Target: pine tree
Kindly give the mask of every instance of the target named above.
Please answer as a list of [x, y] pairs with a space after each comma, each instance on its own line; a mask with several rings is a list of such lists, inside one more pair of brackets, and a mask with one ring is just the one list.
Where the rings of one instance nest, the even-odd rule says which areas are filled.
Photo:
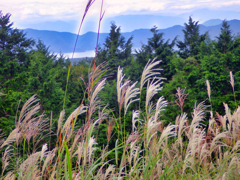
[[177, 45], [179, 49], [179, 52], [178, 52], [180, 56], [181, 57], [185, 59], [190, 56], [192, 57], [196, 57], [199, 51], [199, 47], [201, 43], [201, 42], [205, 40], [207, 35], [207, 31], [205, 34], [201, 35], [199, 33], [199, 29], [198, 20], [197, 22], [192, 20], [191, 15], [189, 18], [189, 22], [184, 24], [185, 28], [183, 31], [184, 35], [184, 41], [179, 41], [178, 40]]
[[24, 78], [26, 74], [25, 71], [27, 67], [29, 64], [29, 53], [31, 49], [34, 44], [34, 41], [26, 38], [26, 33], [25, 35], [22, 31], [12, 28], [13, 24], [10, 20], [10, 14], [3, 15], [1, 11], [0, 12], [0, 83], [0, 87], [9, 89], [10, 87], [13, 89], [18, 90], [22, 87], [20, 82], [25, 79]]
[[[142, 71], [148, 60], [157, 57], [158, 60], [162, 60], [160, 66], [163, 70], [161, 75], [169, 80], [170, 80], [173, 74], [170, 67], [170, 61], [171, 57], [173, 54], [173, 48], [175, 44], [176, 40], [176, 36], [171, 43], [170, 40], [165, 41], [163, 37], [165, 33], [159, 33], [157, 27], [155, 26], [150, 30], [153, 34], [154, 35], [152, 37], [148, 39], [148, 43], [147, 45], [143, 45], [141, 49], [137, 50], [136, 51], [136, 56], [137, 56], [136, 60], [140, 67], [137, 68], [141, 71], [139, 71], [139, 75], [138, 76], [139, 78]], [[135, 79], [138, 80], [140, 79]]]
[[64, 91], [62, 85], [63, 81], [65, 81], [64, 74], [66, 78], [67, 67], [63, 67], [58, 63], [64, 63], [60, 61], [59, 62], [56, 56], [49, 52], [49, 48], [47, 48], [40, 40], [36, 46], [36, 49], [31, 56], [30, 60], [30, 64], [28, 70], [28, 77], [26, 89], [27, 93], [37, 94], [40, 101], [41, 107], [41, 111], [46, 110], [48, 112], [52, 111], [57, 114], [58, 114], [62, 107], [64, 95]]
[[220, 37], [216, 37], [217, 39], [217, 44], [216, 46], [219, 51], [220, 52], [224, 54], [225, 54], [229, 51], [230, 51], [233, 45], [233, 38], [231, 34], [230, 25], [229, 26], [227, 22], [225, 19], [222, 23], [221, 32], [219, 36]]
[[22, 92], [25, 88], [27, 81], [28, 74], [27, 69], [30, 61], [31, 49], [34, 45], [34, 41], [30, 39], [27, 39], [25, 34], [21, 31], [17, 29], [13, 28], [13, 24], [10, 20], [11, 15], [9, 13], [4, 15], [0, 10], [0, 91], [5, 94], [0, 100], [0, 127], [6, 135], [9, 133], [14, 126], [16, 115], [16, 111], [19, 104], [21, 98], [23, 101], [27, 100], [29, 94], [26, 94]]
[[105, 41], [104, 46], [103, 48], [99, 47], [98, 50], [97, 55], [97, 59], [98, 63], [103, 63], [101, 62], [107, 61], [109, 67], [111, 71], [112, 77], [115, 78], [117, 71], [117, 67], [119, 66], [123, 67], [127, 66], [130, 62], [131, 53], [132, 49], [132, 41], [133, 37], [131, 37], [126, 41], [124, 37], [121, 35], [120, 31], [121, 29], [113, 22], [112, 21], [110, 32], [108, 36]]

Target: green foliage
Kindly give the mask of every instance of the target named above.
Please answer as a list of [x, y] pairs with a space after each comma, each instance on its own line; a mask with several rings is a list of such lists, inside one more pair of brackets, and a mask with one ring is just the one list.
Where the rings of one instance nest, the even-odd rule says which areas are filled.
[[[36, 92], [41, 100], [42, 113], [45, 110], [52, 111], [58, 114], [60, 109], [61, 109], [63, 101], [64, 93], [63, 89], [61, 87], [62, 85], [58, 78], [62, 73], [61, 70], [57, 64], [62, 62], [58, 62], [54, 55], [52, 55], [49, 53], [47, 48], [39, 41], [37, 45], [37, 50], [31, 55], [30, 60], [30, 64], [28, 70], [29, 70], [28, 75], [29, 75], [27, 87], [27, 91], [30, 92]], [[45, 108], [47, 109], [43, 109], [43, 107]]]
[[217, 42], [216, 47], [218, 50], [220, 52], [224, 54], [225, 54], [231, 50], [232, 50], [233, 44], [233, 38], [231, 34], [230, 25], [229, 26], [226, 20], [225, 20], [222, 22], [221, 33], [217, 38]]
[[125, 67], [129, 65], [132, 49], [132, 41], [133, 37], [131, 37], [127, 40], [121, 35], [120, 31], [121, 29], [113, 22], [112, 22], [110, 31], [109, 35], [106, 39], [104, 45], [103, 43], [103, 48], [99, 46], [98, 45], [97, 60], [98, 64], [102, 63], [102, 62], [106, 61], [108, 62], [108, 66], [111, 71], [111, 73], [112, 79], [116, 78], [117, 68], [118, 66]]
[[173, 55], [173, 48], [175, 44], [176, 40], [176, 36], [171, 43], [170, 40], [165, 41], [163, 37], [165, 33], [158, 33], [157, 27], [155, 25], [151, 30], [152, 34], [153, 32], [153, 37], [148, 39], [148, 43], [147, 45], [143, 45], [140, 49], [135, 51], [136, 55], [135, 62], [133, 62], [134, 60], [131, 61], [132, 64], [130, 65], [128, 71], [127, 69], [127, 74], [135, 81], [139, 81], [139, 77], [140, 77], [144, 67], [149, 59], [152, 59], [156, 57], [157, 59], [162, 61], [160, 65], [162, 77], [167, 78], [165, 79], [170, 80], [175, 72], [174, 71], [170, 63], [171, 56]]
[[[26, 39], [24, 34], [17, 29], [13, 29], [9, 14], [4, 15], [0, 13], [0, 123], [0, 129], [7, 137], [10, 133], [15, 132], [13, 138], [6, 141], [14, 150], [10, 163], [15, 167], [16, 177], [31, 177], [36, 166], [41, 176], [47, 179], [51, 177], [58, 179], [65, 177], [67, 179], [92, 179], [96, 177], [104, 179], [110, 178], [137, 179], [146, 178], [173, 179], [186, 178], [190, 175], [197, 174], [193, 177], [205, 179], [218, 178], [223, 176], [222, 168], [229, 172], [225, 177], [238, 177], [239, 173], [235, 172], [235, 168], [228, 169], [225, 164], [229, 164], [233, 157], [225, 157], [224, 151], [239, 156], [233, 149], [239, 140], [238, 134], [226, 138], [226, 131], [229, 135], [238, 127], [233, 124], [238, 120], [235, 115], [231, 117], [222, 102], [228, 103], [231, 109], [236, 109], [240, 102], [240, 37], [232, 37], [230, 27], [225, 20], [223, 22], [220, 34], [214, 42], [206, 34], [200, 35], [198, 23], [189, 18], [189, 22], [185, 24], [184, 41], [178, 41], [179, 52], [174, 52], [176, 37], [172, 42], [164, 40], [164, 34], [158, 32], [157, 27], [151, 29], [153, 36], [148, 39], [148, 44], [144, 45], [132, 55], [132, 37], [126, 41], [121, 35], [119, 27], [112, 23], [110, 32], [102, 48], [98, 47], [97, 60], [97, 66], [106, 60], [111, 70], [94, 74], [96, 80], [93, 84], [88, 73], [93, 70], [89, 59], [70, 65], [70, 60], [61, 55], [57, 57], [40, 41], [33, 47], [34, 42], [30, 39]], [[149, 83], [157, 82], [153, 75], [147, 79], [140, 95], [137, 93], [139, 84], [133, 87], [136, 91], [130, 88], [134, 83], [125, 76], [120, 84], [121, 96], [120, 100], [124, 105], [127, 90], [131, 90], [133, 94], [129, 93], [127, 102], [131, 104], [126, 113], [124, 108], [117, 100], [116, 75], [118, 66], [124, 67], [125, 74], [133, 81], [139, 81], [143, 70], [148, 60], [155, 57], [162, 61], [158, 67], [163, 69], [161, 76], [166, 77], [162, 91], [153, 85], [153, 91], [149, 90]], [[208, 154], [206, 159], [200, 161], [200, 151], [189, 155], [192, 150], [188, 145], [202, 134], [205, 139], [200, 139], [198, 143], [208, 143], [203, 148], [209, 148], [209, 140], [216, 146], [212, 140], [215, 132], [224, 133], [224, 139], [221, 143], [227, 146], [217, 148]], [[221, 114], [227, 113], [226, 127], [222, 124], [220, 128], [218, 123], [223, 117], [214, 118], [214, 126], [209, 125], [209, 108], [202, 103], [197, 107], [196, 102], [205, 101], [206, 104], [210, 104], [212, 113], [217, 112]], [[40, 105], [33, 104], [37, 111], [32, 111], [31, 107], [25, 108], [24, 115], [19, 112], [24, 108], [23, 103], [33, 94], [38, 94]], [[178, 105], [176, 93], [178, 88], [185, 89], [187, 96], [181, 109]], [[177, 133], [179, 126], [176, 116], [186, 113], [188, 118], [182, 125], [182, 134], [175, 138], [173, 134]], [[27, 172], [18, 167], [25, 162], [34, 163]], [[156, 103], [162, 95], [167, 100], [169, 105], [165, 108], [166, 102], [162, 103], [159, 110]], [[99, 82], [107, 75], [113, 75], [107, 80], [103, 92]], [[206, 80], [210, 81], [211, 91], [211, 101], [207, 100], [208, 96]], [[87, 105], [86, 114], [82, 114], [79, 109], [74, 110], [81, 105]], [[190, 122], [198, 115], [201, 120], [196, 126]], [[46, 114], [49, 118], [38, 117], [39, 111]], [[234, 83], [230, 85], [230, 70], [233, 74]], [[65, 105], [65, 113], [62, 109], [64, 98], [64, 92], [66, 92]], [[138, 114], [135, 123], [132, 119], [135, 110]], [[150, 99], [148, 107], [145, 107], [147, 94]], [[217, 162], [218, 154], [226, 159]], [[28, 159], [33, 154], [37, 155], [33, 161]], [[140, 100], [136, 104], [134, 92], [136, 94]], [[202, 130], [204, 123], [209, 126]], [[5, 161], [2, 153], [1, 164]], [[2, 151], [7, 150], [4, 143]], [[45, 142], [50, 146], [46, 150]], [[0, 138], [0, 144], [5, 142]], [[134, 132], [132, 125], [136, 125]], [[200, 111], [204, 114], [195, 114]], [[18, 127], [17, 132], [12, 130]], [[22, 137], [17, 139], [19, 133]], [[206, 172], [211, 168], [211, 173]], [[183, 174], [178, 174], [180, 169]], [[65, 89], [68, 82], [68, 90]], [[39, 120], [45, 120], [38, 124]], [[6, 172], [12, 172], [8, 168]], [[2, 177], [8, 174], [2, 173]], [[29, 116], [25, 114], [32, 112]], [[39, 170], [44, 167], [43, 172]], [[18, 122], [18, 118], [23, 120]], [[236, 173], [231, 176], [231, 172]], [[191, 137], [192, 133], [196, 134]]]
[[184, 36], [184, 41], [179, 41], [178, 40], [177, 45], [179, 49], [179, 52], [178, 52], [181, 57], [185, 59], [186, 58], [190, 56], [194, 57], [198, 55], [199, 51], [199, 47], [201, 43], [202, 42], [206, 39], [207, 33], [206, 33], [202, 35], [199, 34], [199, 29], [198, 20], [197, 22], [193, 21], [191, 15], [189, 18], [188, 24], [186, 23], [184, 23], [185, 29], [183, 30]]
[[7, 135], [11, 130], [15, 121], [15, 115], [18, 108], [18, 105], [21, 99], [25, 101], [26, 99], [30, 97], [28, 94], [23, 93], [27, 80], [28, 75], [27, 72], [27, 68], [29, 65], [31, 52], [30, 51], [34, 43], [32, 39], [27, 39], [25, 34], [21, 31], [13, 28], [13, 23], [10, 22], [10, 14], [3, 15], [0, 10], [0, 91], [6, 95], [2, 96], [0, 100], [0, 118], [1, 120], [0, 125], [0, 129], [3, 129]]

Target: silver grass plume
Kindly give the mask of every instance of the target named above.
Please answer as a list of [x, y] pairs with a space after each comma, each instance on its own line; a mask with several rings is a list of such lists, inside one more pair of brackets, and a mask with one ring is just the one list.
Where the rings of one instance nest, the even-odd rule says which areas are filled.
[[3, 144], [4, 140], [3, 135], [4, 137], [4, 133], [0, 133], [0, 146]]
[[140, 99], [135, 97], [139, 94], [140, 94], [139, 89], [140, 88], [135, 88], [135, 87], [137, 83], [136, 81], [135, 83], [128, 87], [125, 94], [124, 105], [124, 113], [126, 116], [126, 113], [128, 109], [128, 108], [130, 105], [131, 104], [134, 102], [138, 101]]
[[15, 142], [20, 138], [21, 134], [19, 133], [19, 129], [17, 128], [13, 130], [8, 137], [3, 143], [1, 146], [1, 148], [2, 148], [7, 145], [12, 144], [10, 143]]
[[24, 177], [24, 174], [29, 172], [30, 172], [30, 168], [31, 169], [37, 164], [42, 152], [41, 151], [39, 152], [34, 153], [29, 156], [28, 157], [20, 166], [20, 170], [23, 174], [22, 174]]
[[91, 96], [89, 107], [89, 120], [91, 116], [95, 111], [96, 109], [96, 106], [100, 104], [98, 96], [98, 93], [103, 89], [105, 84], [106, 84], [106, 78], [104, 79], [99, 83], [96, 86]]
[[234, 155], [231, 159], [230, 163], [229, 164], [229, 169], [233, 169], [234, 167], [239, 170], [240, 165], [239, 161], [240, 162], [239, 156], [238, 155]]
[[58, 120], [58, 124], [57, 135], [57, 137], [61, 128], [62, 123], [64, 119], [65, 114], [65, 110], [62, 110], [60, 113], [59, 119]]
[[[96, 139], [94, 137], [90, 137], [89, 142], [88, 140], [87, 148], [84, 148], [84, 164], [85, 166], [88, 158], [88, 162], [92, 162], [90, 161], [94, 159], [91, 159], [92, 155], [93, 155], [93, 151], [94, 151], [98, 148], [94, 147], [93, 146], [97, 144]], [[86, 146], [87, 145], [83, 146], [86, 147]], [[86, 145], [86, 142], [85, 143]]]
[[11, 153], [12, 149], [11, 150], [9, 145], [5, 150], [2, 156], [2, 176], [3, 174], [6, 169], [6, 168], [9, 164], [9, 159], [12, 158], [12, 151]]
[[140, 146], [136, 145], [136, 142], [138, 141], [133, 141], [132, 143], [131, 141], [130, 148], [130, 152], [127, 158], [128, 164], [131, 164], [136, 165], [137, 157], [139, 156]]
[[77, 145], [77, 149], [73, 155], [74, 158], [77, 154], [78, 156], [78, 158], [77, 158], [79, 162], [80, 165], [80, 161], [83, 155], [84, 149], [84, 140], [83, 142], [79, 142], [78, 147]]
[[190, 140], [189, 141], [187, 149], [187, 156], [191, 156], [191, 158], [194, 158], [196, 156], [200, 156], [201, 151], [203, 147], [202, 144], [206, 143], [205, 142], [206, 132], [205, 134], [205, 129], [200, 129], [196, 127], [193, 130], [193, 134]]
[[[94, 137], [90, 137], [89, 142], [88, 140], [88, 145], [85, 141], [79, 142], [79, 143], [77, 147], [77, 149], [73, 155], [74, 158], [77, 154], [79, 156], [77, 157], [79, 165], [82, 158], [84, 159], [84, 163], [85, 165], [88, 159], [89, 163], [91, 160], [91, 156], [93, 155], [93, 151], [94, 151], [98, 148], [92, 147], [97, 144], [95, 139]], [[87, 145], [87, 147], [85, 146]]]
[[112, 174], [114, 174], [115, 169], [115, 165], [109, 165], [109, 166], [106, 171], [104, 175], [103, 179], [106, 179], [111, 178]]
[[159, 122], [155, 121], [154, 116], [152, 116], [148, 119], [147, 126], [147, 146], [150, 142], [150, 141], [152, 138], [157, 132], [157, 128], [160, 124], [161, 126], [161, 122]]
[[120, 103], [121, 93], [122, 92], [121, 89], [123, 88], [123, 84], [122, 83], [125, 76], [122, 72], [123, 70], [124, 69], [119, 66], [118, 68], [117, 79], [117, 91], [118, 99], [118, 103]]
[[161, 114], [161, 110], [162, 111], [166, 110], [163, 108], [167, 107], [168, 103], [169, 102], [165, 101], [163, 96], [161, 96], [158, 100], [156, 104], [155, 117], [155, 121], [157, 121], [159, 116]]
[[82, 103], [82, 105], [75, 109], [68, 118], [64, 124], [63, 129], [67, 134], [68, 131], [71, 127], [71, 123], [74, 118], [81, 114], [85, 113], [86, 111], [87, 106], [84, 106]]
[[15, 172], [14, 174], [11, 170], [5, 177], [4, 180], [15, 180], [16, 179], [15, 176]]
[[141, 125], [143, 121], [144, 120], [139, 119], [139, 111], [138, 110], [136, 111], [133, 110], [132, 113], [132, 132], [133, 132], [137, 129], [136, 124], [138, 121]]
[[233, 76], [232, 71], [228, 72], [230, 73], [230, 83], [233, 89], [234, 92], [234, 80]]
[[101, 106], [99, 106], [98, 115], [99, 124], [98, 122], [99, 126], [100, 125], [102, 121], [108, 118], [109, 117], [109, 113], [112, 111], [106, 108], [110, 105], [108, 104], [106, 104], [101, 110]]
[[42, 169], [42, 176], [43, 174], [46, 169], [46, 168], [55, 155], [56, 154], [56, 150], [58, 149], [54, 148], [52, 151], [48, 152], [44, 161], [44, 163]]
[[159, 139], [158, 143], [158, 147], [160, 148], [164, 148], [164, 144], [167, 144], [163, 142], [166, 141], [170, 138], [173, 137], [177, 136], [176, 135], [176, 131], [173, 129], [175, 129], [179, 126], [175, 125], [171, 125], [171, 124], [169, 125], [165, 128], [164, 129]]
[[189, 139], [191, 135], [192, 135], [193, 131], [197, 126], [202, 125], [204, 125], [200, 123], [202, 122], [205, 115], [205, 112], [208, 106], [204, 104], [206, 102], [204, 101], [200, 103], [196, 106], [196, 102], [195, 105], [195, 107], [192, 115], [193, 117], [193, 119], [190, 126], [189, 133], [188, 131], [187, 135]]
[[[108, 69], [106, 65], [107, 63], [108, 62], [104, 62], [100, 64], [95, 68], [94, 73], [92, 70], [89, 74], [88, 79], [88, 85], [91, 86], [92, 84], [92, 80], [93, 82], [94, 83], [98, 83], [96, 82], [100, 80], [99, 79], [101, 80], [104, 76], [105, 78], [104, 74]], [[88, 90], [92, 88], [88, 87]], [[94, 74], [94, 78], [93, 76]]]
[[148, 83], [147, 87], [146, 100], [145, 104], [146, 110], [147, 113], [148, 106], [150, 105], [150, 102], [153, 97], [154, 96], [160, 91], [162, 90], [162, 87], [159, 86], [162, 84], [161, 79], [155, 77], [150, 83]]
[[184, 113], [179, 116], [177, 116], [176, 121], [176, 125], [178, 125], [178, 138], [182, 138], [181, 137], [183, 133], [187, 128], [185, 125], [188, 121], [188, 118], [186, 113]]
[[92, 146], [97, 145], [96, 139], [93, 137], [92, 136], [88, 142], [88, 151], [89, 163], [92, 155], [93, 155], [93, 151], [97, 149], [98, 148], [96, 148]]
[[235, 144], [233, 148], [232, 149], [233, 153], [235, 151], [239, 151], [240, 149], [240, 140], [238, 140]]
[[[140, 95], [139, 88], [135, 88], [137, 82], [136, 82], [130, 86], [131, 85], [129, 85], [131, 81], [130, 80], [126, 80], [123, 84], [123, 80], [125, 76], [122, 72], [123, 70], [119, 65], [118, 69], [117, 78], [117, 91], [118, 101], [120, 109], [121, 109], [123, 98], [124, 100], [124, 113], [125, 115], [130, 104], [132, 104], [134, 102], [140, 100], [137, 98], [136, 97], [139, 93]], [[134, 99], [135, 98], [137, 99]]]
[[40, 159], [42, 160], [44, 156], [45, 157], [46, 156], [46, 152], [48, 148], [48, 144], [46, 143], [42, 146], [41, 157]]
[[73, 145], [69, 148], [69, 152], [72, 154], [75, 149], [76, 146], [83, 134], [83, 129], [82, 128], [78, 128], [80, 129], [76, 132], [78, 133], [74, 132], [74, 136], [73, 134], [74, 138], [74, 139], [72, 143], [70, 144]]
[[127, 89], [130, 82], [130, 80], [125, 80], [127, 81], [123, 82], [125, 75], [123, 73], [123, 67], [122, 69], [119, 65], [118, 69], [117, 78], [117, 93], [119, 106], [121, 109], [121, 105], [123, 100], [125, 96], [126, 90]]
[[25, 120], [26, 121], [30, 118], [28, 117], [34, 114], [39, 111], [40, 107], [41, 106], [39, 104], [34, 105], [36, 106], [31, 106], [34, 104], [39, 101], [38, 100], [37, 98], [36, 100], [37, 95], [36, 94], [32, 96], [31, 96], [23, 106], [21, 111], [20, 114], [18, 122], [17, 127], [19, 127], [21, 122]]
[[152, 60], [149, 59], [145, 67], [144, 68], [141, 78], [140, 85], [140, 89], [141, 91], [143, 87], [148, 80], [154, 76], [159, 75], [160, 73], [159, 71], [163, 69], [155, 68], [155, 69], [153, 68], [161, 62], [162, 61], [156, 61], [157, 58], [155, 58]]
[[226, 113], [225, 117], [226, 115], [228, 122], [229, 120], [229, 126], [228, 129], [230, 133], [233, 129], [234, 131], [233, 122], [234, 124], [234, 120], [232, 116], [231, 111], [229, 107], [226, 103], [223, 103], [225, 110], [225, 115]]
[[219, 134], [215, 136], [211, 143], [210, 148], [210, 152], [212, 152], [216, 149], [221, 146], [228, 146], [223, 142], [219, 140], [222, 139], [226, 138], [229, 134], [229, 132], [227, 131], [225, 132], [219, 133]]
[[206, 80], [207, 88], [207, 90], [210, 103], [211, 101], [211, 91], [210, 84], [208, 80]]
[[[102, 172], [104, 171], [103, 168], [106, 169], [106, 165], [110, 163], [108, 162], [112, 161], [110, 160], [106, 162], [102, 164], [102, 165], [98, 171], [97, 175], [94, 177], [97, 179], [109, 179], [109, 175], [108, 174], [112, 171], [115, 166], [114, 165], [110, 165], [106, 171], [105, 170], [105, 174]], [[110, 168], [112, 169], [109, 169]]]

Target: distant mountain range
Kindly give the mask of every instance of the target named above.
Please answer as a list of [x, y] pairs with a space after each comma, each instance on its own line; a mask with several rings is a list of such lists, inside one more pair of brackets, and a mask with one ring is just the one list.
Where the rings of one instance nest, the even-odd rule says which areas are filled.
[[[160, 29], [165, 29], [177, 25], [182, 25], [188, 21], [190, 15], [194, 19], [192, 20], [197, 21], [201, 24], [211, 19], [212, 22], [209, 22], [209, 24], [202, 24], [206, 26], [215, 25], [221, 21], [225, 19], [227, 20], [238, 19], [240, 18], [240, 12], [228, 11], [213, 10], [205, 9], [201, 9], [185, 13], [179, 15], [171, 14], [166, 15], [162, 14], [157, 14], [151, 15], [147, 14], [141, 15], [136, 14], [132, 15], [120, 15], [113, 17], [103, 17], [101, 24], [101, 33], [109, 33], [110, 22], [115, 21], [117, 26], [121, 26], [121, 32], [131, 32], [137, 29], [149, 29], [156, 25]], [[60, 20], [56, 21], [51, 21], [36, 23], [31, 23], [23, 21], [16, 22], [16, 27], [23, 29], [32, 28], [30, 29], [45, 30], [55, 31], [62, 32], [66, 32], [77, 33], [79, 25], [80, 17], [78, 20], [64, 21]], [[98, 18], [94, 18], [86, 16], [81, 30], [81, 34], [84, 34], [90, 31], [97, 32], [98, 22]]]
[[222, 23], [222, 20], [218, 19], [212, 19], [207, 21], [203, 23], [202, 24], [202, 25], [207, 26], [211, 26], [218, 25]]
[[[71, 53], [73, 50], [77, 35], [72, 33], [66, 32], [62, 32], [43, 30], [27, 29], [22, 30], [26, 33], [28, 38], [31, 38], [36, 40], [41, 39], [45, 45], [50, 46], [50, 51], [57, 53]], [[93, 32], [88, 32], [79, 36], [77, 46], [75, 52], [81, 52], [90, 51], [95, 50], [97, 37], [97, 33]], [[152, 37], [152, 32], [150, 32], [150, 29], [137, 29], [131, 32], [123, 32], [122, 35], [127, 39], [133, 36], [133, 48], [139, 48], [143, 44], [147, 44], [148, 38]], [[214, 19], [206, 22], [200, 25], [200, 33], [202, 34], [208, 31], [211, 39], [213, 39], [220, 34], [221, 25], [222, 21], [218, 19]], [[183, 40], [183, 32], [184, 26], [176, 25], [165, 29], [159, 29], [159, 33], [164, 33], [164, 39], [167, 40], [169, 39], [172, 40], [177, 36], [178, 40]], [[240, 35], [240, 20], [232, 20], [228, 22], [233, 35]], [[99, 45], [103, 44], [105, 40], [109, 33], [100, 33], [99, 38]]]

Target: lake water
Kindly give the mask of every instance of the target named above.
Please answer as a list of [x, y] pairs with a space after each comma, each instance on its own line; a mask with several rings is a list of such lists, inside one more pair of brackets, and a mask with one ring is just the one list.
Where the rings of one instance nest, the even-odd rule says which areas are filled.
[[[95, 52], [93, 49], [92, 51], [80, 52], [75, 52], [73, 58], [78, 58], [91, 57], [95, 57]], [[64, 54], [66, 57], [67, 58], [72, 58], [72, 53], [64, 53]]]

